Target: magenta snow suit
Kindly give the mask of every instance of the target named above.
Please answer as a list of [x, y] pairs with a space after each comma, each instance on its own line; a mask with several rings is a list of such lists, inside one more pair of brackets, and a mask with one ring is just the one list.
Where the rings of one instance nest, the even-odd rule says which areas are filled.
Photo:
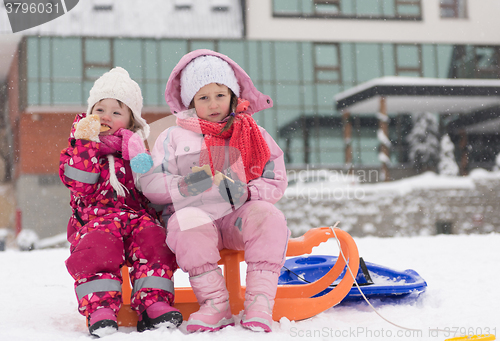
[[[200, 154], [204, 139], [203, 135], [179, 126], [174, 126], [164, 131], [158, 138], [152, 151], [154, 167], [139, 178], [144, 195], [154, 203], [167, 205], [164, 211], [164, 220], [167, 224], [167, 244], [176, 255], [178, 265], [192, 277], [217, 268], [217, 263], [220, 259], [219, 250], [225, 248], [245, 251], [245, 260], [248, 265], [248, 271], [266, 270], [278, 273], [284, 263], [289, 233], [284, 215], [274, 205], [282, 196], [287, 184], [283, 153], [271, 136], [260, 126], [260, 131], [270, 150], [271, 155], [261, 176], [248, 182], [249, 200], [236, 209], [222, 198], [215, 184], [208, 190], [198, 195], [185, 197], [179, 192], [179, 181], [186, 175], [192, 172], [192, 167], [199, 166]], [[249, 76], [235, 63], [225, 56], [208, 50], [197, 50], [183, 57], [173, 71], [168, 82], [165, 94], [167, 103], [174, 114], [178, 117], [187, 109], [182, 103], [180, 92], [180, 75], [185, 66], [193, 59], [201, 55], [214, 55], [227, 61], [234, 70], [241, 89], [240, 97], [251, 102], [246, 113], [251, 114], [272, 106], [271, 99], [258, 91], [254, 86]]]
[[71, 191], [71, 205], [73, 212], [68, 224], [67, 233], [71, 254], [66, 263], [68, 271], [75, 280], [75, 289], [81, 314], [87, 317], [98, 308], [109, 307], [117, 313], [122, 303], [121, 290], [122, 279], [120, 269], [124, 264], [132, 268], [130, 274], [133, 287], [131, 307], [140, 314], [151, 304], [161, 300], [173, 304], [174, 288], [172, 280], [173, 272], [177, 268], [175, 257], [166, 245], [165, 241], [166, 231], [157, 218], [156, 211], [148, 206], [149, 202], [140, 191], [136, 189], [129, 161], [122, 158], [118, 153], [114, 155], [114, 165], [116, 177], [128, 190], [125, 197], [118, 196], [110, 182], [109, 162], [107, 156], [100, 153], [100, 143], [91, 141], [74, 139], [75, 124], [87, 114], [83, 113], [75, 118], [69, 140], [69, 146], [61, 152], [59, 173], [62, 181]]

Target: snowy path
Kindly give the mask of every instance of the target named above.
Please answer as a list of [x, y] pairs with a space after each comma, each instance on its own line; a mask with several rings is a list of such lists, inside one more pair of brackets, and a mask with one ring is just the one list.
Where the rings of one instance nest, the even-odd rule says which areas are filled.
[[[355, 239], [362, 257], [368, 262], [384, 265], [399, 270], [414, 269], [428, 282], [427, 292], [416, 301], [404, 301], [397, 304], [382, 303], [376, 300], [372, 302], [381, 314], [388, 319], [405, 327], [422, 329], [422, 331], [405, 331], [391, 325], [380, 318], [364, 303], [336, 307], [308, 320], [298, 322], [282, 321], [273, 325], [273, 333], [257, 335], [238, 326], [227, 328], [219, 333], [186, 335], [184, 325], [176, 331], [160, 330], [140, 334], [130, 328], [121, 328], [119, 332], [104, 339], [111, 341], [168, 340], [253, 340], [257, 337], [262, 340], [383, 340], [441, 340], [458, 335], [461, 331], [479, 333], [491, 332], [500, 337], [500, 291], [496, 288], [500, 282], [500, 274], [497, 270], [500, 263], [500, 234], [485, 235], [437, 236], [406, 238], [383, 238], [368, 237]], [[64, 266], [64, 261], [69, 254], [67, 248], [26, 252], [9, 250], [0, 253], [0, 261], [2, 272], [2, 307], [0, 311], [0, 340], [27, 340], [46, 341], [89, 340], [84, 318], [77, 313], [72, 281]], [[313, 250], [315, 254], [337, 254], [335, 241], [330, 241]], [[186, 275], [178, 271], [175, 284], [183, 287], [186, 283]], [[430, 332], [431, 328], [450, 329], [458, 334], [449, 334]]]

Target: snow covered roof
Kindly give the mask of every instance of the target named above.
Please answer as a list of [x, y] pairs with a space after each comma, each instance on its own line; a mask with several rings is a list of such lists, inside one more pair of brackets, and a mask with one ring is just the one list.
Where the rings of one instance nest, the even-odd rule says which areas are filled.
[[[171, 38], [243, 38], [243, 24], [241, 1], [237, 0], [150, 0], [146, 1], [128, 0], [86, 0], [80, 2], [72, 9], [65, 14], [49, 22], [21, 32], [24, 35], [92, 36], [103, 36]], [[0, 23], [0, 33], [10, 33], [6, 11], [4, 5], [0, 3]]]
[[478, 79], [447, 79], [404, 77], [382, 77], [367, 82], [340, 93], [335, 96], [337, 110], [345, 110], [355, 114], [373, 114], [380, 111], [380, 97], [386, 98], [387, 112], [391, 114], [428, 111], [435, 113], [468, 113], [500, 104], [500, 80]]
[[466, 132], [469, 134], [489, 134], [498, 133], [500, 130], [500, 118], [495, 118], [497, 119], [493, 119], [480, 122], [469, 126], [465, 128]]
[[62, 36], [121, 37], [169, 38], [192, 39], [238, 39], [243, 37], [244, 27], [241, 4], [241, 0], [150, 0], [146, 1], [128, 0], [82, 0], [72, 9], [64, 15], [44, 24], [13, 34], [4, 3], [0, 1], [0, 85], [5, 81], [15, 50], [23, 35]]

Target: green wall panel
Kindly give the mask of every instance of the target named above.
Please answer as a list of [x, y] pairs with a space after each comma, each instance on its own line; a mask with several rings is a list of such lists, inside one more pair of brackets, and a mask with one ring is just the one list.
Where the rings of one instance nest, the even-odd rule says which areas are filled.
[[52, 83], [43, 81], [41, 82], [40, 83], [40, 104], [43, 105], [51, 105], [53, 104], [52, 97]]
[[369, 0], [356, 0], [356, 9], [357, 15], [364, 16], [371, 16], [369, 15], [377, 16], [381, 16], [382, 14], [381, 7], [379, 1]]
[[276, 42], [275, 45], [275, 55], [276, 75], [276, 79], [283, 81], [299, 81], [299, 63], [297, 53], [298, 43], [286, 43]]
[[392, 44], [381, 44], [381, 48], [383, 61], [383, 71], [382, 75], [387, 76], [394, 76], [395, 74], [395, 70], [394, 49], [394, 45]]
[[[77, 81], [81, 80], [82, 74], [82, 55], [81, 51], [82, 47], [81, 39], [77, 38], [65, 38], [61, 39], [54, 39], [52, 44], [53, 54], [52, 60], [53, 68], [52, 78], [68, 78], [73, 80], [76, 79]], [[57, 53], [60, 51], [64, 51], [64, 53]]]
[[142, 91], [144, 106], [164, 106], [166, 103], [164, 99], [164, 84], [159, 84], [155, 82], [145, 82], [143, 86]]
[[39, 50], [39, 46], [40, 40], [32, 37], [27, 39], [27, 44], [26, 42], [27, 50], [27, 74], [28, 78], [39, 78], [39, 64], [40, 58], [38, 48]]
[[360, 83], [368, 81], [374, 78], [377, 78], [381, 76], [381, 71], [380, 50], [378, 44], [367, 44], [362, 43], [354, 45], [357, 53], [356, 60], [356, 65], [357, 81]]
[[270, 42], [263, 41], [261, 44], [261, 57], [260, 55], [261, 63], [260, 63], [262, 70], [262, 77], [263, 81], [275, 81], [275, 65], [274, 61], [275, 56], [274, 51], [274, 44]]
[[40, 38], [40, 44], [39, 51], [40, 49], [39, 60], [40, 60], [39, 65], [39, 77], [47, 79], [51, 77], [52, 67], [51, 58], [53, 57], [51, 49], [51, 38]]
[[32, 105], [40, 105], [41, 100], [40, 97], [40, 87], [38, 82], [32, 81], [28, 81], [27, 86], [27, 103], [29, 106]]
[[[77, 103], [83, 103], [81, 87], [82, 86], [81, 82], [70, 83], [66, 82], [53, 82], [53, 96], [54, 104], [69, 105]], [[87, 98], [84, 99], [86, 102]]]
[[159, 47], [156, 40], [145, 40], [143, 44], [143, 49], [144, 63], [142, 66], [144, 70], [143, 73], [145, 78], [152, 80], [156, 79], [161, 75], [159, 74], [160, 62], [158, 57], [159, 55]]
[[188, 51], [187, 45], [187, 41], [183, 40], [163, 40], [159, 42], [160, 48], [160, 73], [161, 77], [166, 83], [172, 71], [175, 66], [179, 61]]
[[85, 39], [85, 59], [87, 63], [109, 63], [111, 60], [111, 43], [109, 39]]
[[437, 46], [438, 56], [438, 67], [439, 73], [438, 77], [441, 78], [447, 78], [448, 76], [449, 70], [451, 63], [452, 58], [453, 46], [451, 45], [439, 45]]
[[141, 40], [133, 39], [116, 39], [114, 43], [114, 60], [115, 66], [120, 66], [127, 70], [131, 78], [138, 83], [142, 83], [143, 73], [143, 64], [144, 66], [142, 55], [143, 48]]
[[208, 41], [193, 41], [191, 42], [190, 51], [193, 51], [199, 49], [206, 49], [215, 50], [215, 45], [214, 41], [210, 41], [206, 40]]
[[435, 46], [426, 44], [427, 45], [422, 45], [422, 66], [423, 76], [433, 78], [438, 77], [437, 72], [436, 74], [437, 67], [438, 69], [436, 58], [436, 53]]
[[340, 49], [341, 63], [342, 81], [347, 87], [351, 87], [357, 83], [357, 78], [355, 65], [356, 61], [356, 55], [354, 51], [355, 46], [351, 43], [339, 43]]
[[247, 50], [244, 42], [240, 41], [220, 41], [218, 45], [218, 52], [219, 52], [228, 56], [239, 65], [246, 71], [248, 69], [247, 54]]

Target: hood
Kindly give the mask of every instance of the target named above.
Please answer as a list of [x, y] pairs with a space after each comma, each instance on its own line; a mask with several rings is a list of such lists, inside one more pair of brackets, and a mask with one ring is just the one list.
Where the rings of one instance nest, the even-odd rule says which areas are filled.
[[165, 99], [170, 108], [171, 112], [175, 115], [187, 109], [182, 102], [180, 91], [180, 76], [182, 71], [191, 61], [197, 57], [205, 55], [210, 55], [218, 57], [224, 60], [233, 68], [240, 87], [240, 98], [248, 100], [250, 104], [246, 113], [250, 114], [266, 109], [271, 108], [273, 105], [272, 99], [268, 96], [263, 94], [257, 90], [248, 74], [235, 62], [225, 55], [206, 49], [199, 49], [191, 52], [182, 57], [178, 64], [174, 68], [167, 82], [165, 93]]

